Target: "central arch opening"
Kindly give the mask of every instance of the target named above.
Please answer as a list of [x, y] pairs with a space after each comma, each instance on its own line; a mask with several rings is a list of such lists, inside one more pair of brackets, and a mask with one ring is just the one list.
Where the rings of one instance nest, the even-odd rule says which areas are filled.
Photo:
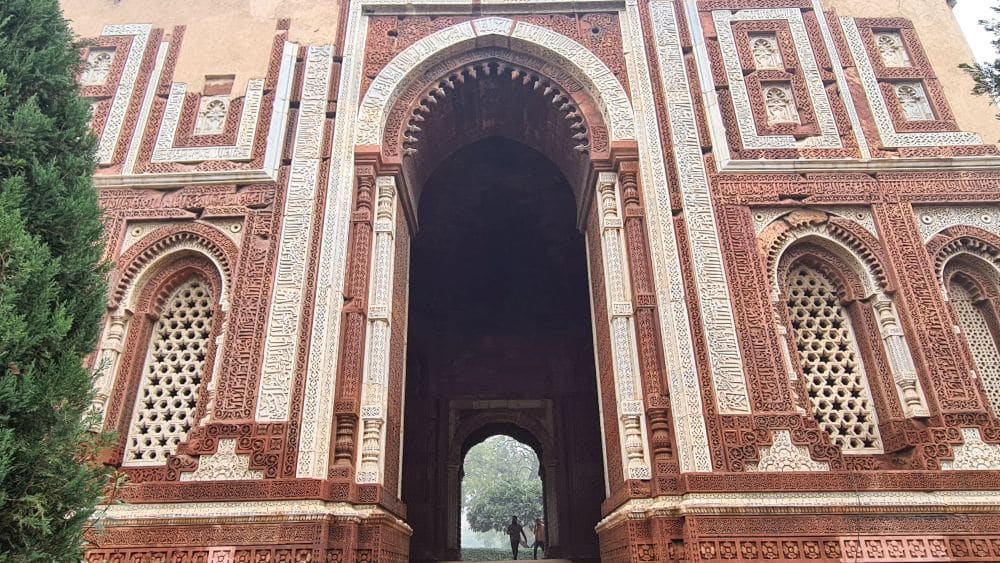
[[[544, 474], [541, 469], [538, 445], [529, 437], [523, 442], [511, 435], [520, 434], [515, 427], [513, 431], [498, 428], [495, 433], [475, 444], [464, 454], [461, 475], [462, 522], [461, 537], [462, 560], [475, 561], [508, 559], [511, 554], [509, 532], [513, 529], [511, 519], [516, 516], [521, 533], [518, 543], [522, 554], [531, 549], [532, 558], [536, 558], [540, 548], [544, 559], [544, 543], [546, 539], [544, 524], [535, 529], [536, 523], [546, 522], [544, 502]], [[539, 537], [542, 543], [534, 546]]]
[[454, 560], [459, 558], [462, 460], [468, 448], [497, 426], [522, 428], [539, 445], [541, 469], [545, 476], [545, 501], [551, 557], [584, 560], [599, 557], [595, 530], [605, 493], [588, 278], [584, 238], [577, 228], [576, 201], [567, 179], [553, 162], [525, 144], [492, 136], [455, 151], [430, 174], [417, 203], [421, 231], [412, 239], [402, 494], [412, 529], [411, 560]]

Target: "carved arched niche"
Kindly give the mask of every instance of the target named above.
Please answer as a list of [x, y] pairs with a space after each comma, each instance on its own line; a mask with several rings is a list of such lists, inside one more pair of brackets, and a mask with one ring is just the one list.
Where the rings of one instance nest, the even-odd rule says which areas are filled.
[[[222, 338], [225, 328], [231, 282], [229, 274], [238, 252], [235, 244], [222, 233], [207, 225], [188, 224], [165, 226], [151, 233], [131, 247], [118, 259], [118, 266], [111, 274], [111, 287], [104, 333], [95, 364], [99, 375], [95, 383], [97, 391], [95, 406], [103, 415], [104, 427], [119, 432], [119, 443], [109, 462], [116, 464], [122, 463], [136, 403], [156, 324], [179, 290], [195, 288], [208, 302], [199, 306], [210, 320], [207, 334], [197, 336], [203, 357], [197, 392], [198, 397], [190, 422], [193, 429], [210, 411], [215, 382], [212, 377], [219, 363]], [[163, 463], [154, 468], [136, 470], [145, 472], [162, 470]]]
[[[898, 437], [887, 435], [886, 424], [896, 419], [929, 416], [927, 403], [891, 297], [893, 291], [873, 236], [853, 222], [815, 210], [793, 210], [765, 228], [759, 236], [758, 243], [765, 258], [770, 279], [777, 330], [789, 344], [783, 351], [788, 377], [799, 398], [797, 408], [808, 411], [816, 420], [820, 418], [809, 396], [817, 391], [803, 381], [805, 356], [801, 357], [803, 344], [791, 319], [804, 305], [791, 288], [810, 279], [833, 305], [815, 314], [825, 322], [847, 324], [847, 334], [837, 346], [852, 348], [867, 385], [874, 416], [878, 417], [882, 444], [900, 444]], [[880, 447], [857, 449], [856, 453], [878, 453]]]
[[953, 320], [964, 336], [968, 353], [977, 372], [979, 384], [985, 404], [989, 405], [994, 416], [1000, 415], [1000, 237], [969, 226], [958, 226], [946, 229], [931, 239], [928, 245], [943, 293], [948, 299]]
[[[193, 252], [180, 252], [159, 264], [138, 290], [126, 332], [120, 360], [105, 413], [105, 428], [119, 432], [119, 442], [110, 462], [116, 465], [166, 466], [167, 461], [177, 450], [171, 452], [158, 462], [127, 460], [126, 450], [132, 433], [139, 394], [146, 377], [147, 364], [151, 362], [150, 348], [161, 330], [158, 326], [164, 314], [174, 309], [173, 300], [184, 299], [177, 292], [190, 293], [193, 288], [200, 291], [200, 296], [193, 296], [189, 301], [198, 302], [199, 315], [211, 324], [198, 338], [198, 350], [183, 349], [169, 354], [180, 356], [196, 352], [202, 356], [200, 371], [188, 375], [195, 378], [194, 389], [181, 389], [182, 385], [175, 385], [165, 392], [179, 390], [197, 397], [193, 410], [184, 423], [194, 430], [205, 417], [211, 400], [210, 393], [225, 316], [220, 297], [224, 294], [222, 277], [212, 261], [203, 255]], [[180, 334], [179, 338], [192, 338], [187, 333], [195, 332], [198, 327], [188, 326], [186, 318], [164, 320], [178, 325], [169, 327], [168, 332]], [[182, 358], [173, 363], [183, 362]], [[163, 361], [174, 362], [169, 358]]]

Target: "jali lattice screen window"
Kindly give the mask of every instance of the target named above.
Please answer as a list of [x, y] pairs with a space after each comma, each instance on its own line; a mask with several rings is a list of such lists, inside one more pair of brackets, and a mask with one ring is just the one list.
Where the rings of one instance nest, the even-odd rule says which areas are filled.
[[968, 289], [953, 278], [948, 287], [949, 297], [961, 328], [973, 357], [983, 386], [994, 413], [1000, 413], [1000, 354], [996, 341], [982, 310], [977, 305], [973, 296]]
[[810, 267], [799, 265], [790, 272], [787, 281], [787, 304], [799, 360], [811, 403], [814, 417], [833, 442], [845, 451], [875, 450], [881, 448], [876, 419], [863, 367], [852, 331], [850, 317], [842, 305], [834, 285], [825, 275]]
[[192, 278], [179, 286], [164, 303], [161, 314], [155, 324], [142, 374], [123, 461], [124, 465], [154, 465], [164, 463], [168, 455], [173, 454], [192, 427], [211, 332], [214, 298], [208, 284], [197, 278]]

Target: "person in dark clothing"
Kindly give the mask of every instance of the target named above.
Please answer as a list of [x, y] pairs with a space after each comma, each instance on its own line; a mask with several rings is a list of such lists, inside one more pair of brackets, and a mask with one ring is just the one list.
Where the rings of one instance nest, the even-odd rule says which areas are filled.
[[512, 516], [512, 519], [506, 530], [509, 536], [511, 545], [512, 555], [514, 560], [518, 560], [518, 550], [522, 538], [525, 544], [527, 544], [527, 539], [522, 527], [516, 516]]
[[545, 546], [546, 528], [540, 518], [536, 518], [534, 524], [534, 535], [533, 558], [537, 560], [537, 554], [539, 547], [542, 549], [544, 558]]

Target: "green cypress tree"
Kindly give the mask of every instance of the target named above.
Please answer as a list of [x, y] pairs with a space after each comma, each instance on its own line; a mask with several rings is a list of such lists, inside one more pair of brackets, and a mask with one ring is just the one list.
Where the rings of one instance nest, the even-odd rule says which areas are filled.
[[82, 535], [108, 477], [104, 469], [91, 461], [100, 439], [90, 433], [84, 416], [92, 398], [91, 377], [80, 361], [96, 344], [105, 296], [104, 272], [100, 266], [102, 228], [96, 194], [92, 182], [96, 145], [89, 128], [89, 105], [79, 97], [75, 79], [80, 66], [79, 49], [56, 0], [0, 0], [0, 561], [80, 561]]

